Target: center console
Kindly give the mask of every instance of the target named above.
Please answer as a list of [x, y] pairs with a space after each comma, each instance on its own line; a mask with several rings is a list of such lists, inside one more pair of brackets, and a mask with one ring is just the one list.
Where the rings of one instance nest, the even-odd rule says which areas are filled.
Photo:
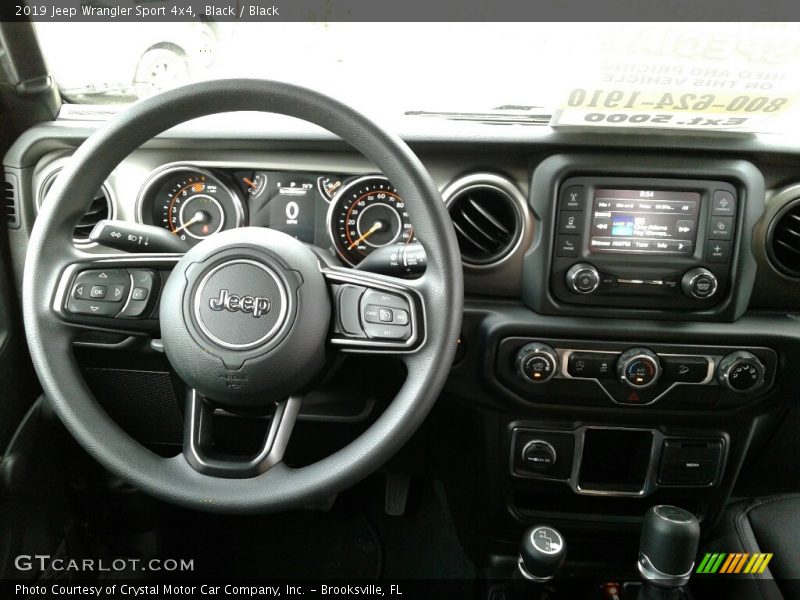
[[[443, 479], [455, 505], [467, 497], [471, 505], [462, 518], [469, 535], [479, 527], [474, 544], [495, 563], [518, 567], [521, 555], [527, 574], [542, 578], [534, 552], [520, 553], [518, 540], [522, 530], [539, 531], [544, 523], [573, 542], [565, 567], [588, 578], [616, 567], [612, 582], [639, 579], [633, 568], [643, 521], [650, 506], [671, 505], [693, 514], [703, 535], [711, 533], [726, 506], [753, 460], [785, 416], [784, 409], [797, 403], [792, 374], [800, 365], [797, 355], [800, 317], [790, 312], [749, 309], [760, 248], [752, 234], [764, 227], [765, 183], [760, 170], [750, 162], [697, 152], [693, 155], [607, 152], [599, 155], [566, 153], [550, 155], [532, 166], [528, 199], [533, 242], [525, 246], [518, 297], [467, 295], [458, 356], [446, 388], [447, 409], [441, 411], [434, 442], [448, 458]], [[658, 557], [648, 555], [651, 564], [642, 563], [641, 577], [651, 576]]]
[[[696, 414], [735, 409], [770, 391], [777, 368], [777, 353], [765, 347], [697, 346], [656, 343], [640, 346], [617, 342], [541, 339], [520, 336], [501, 338], [497, 348], [495, 370], [498, 382], [532, 407], [554, 405], [562, 409], [581, 406], [610, 415], [608, 409], [632, 407], [687, 412]], [[582, 495], [624, 496], [646, 496], [661, 488], [702, 488], [717, 485], [730, 441], [724, 431], [693, 428], [677, 434], [660, 429], [662, 418], [639, 418], [640, 425], [591, 424], [568, 427], [533, 427], [521, 421], [510, 425], [510, 474], [516, 478], [567, 483], [574, 493]], [[692, 424], [692, 418], [681, 417], [677, 420]]]
[[576, 494], [611, 496], [646, 496], [659, 488], [711, 487], [717, 483], [727, 453], [728, 437], [719, 435], [667, 435], [657, 429], [596, 426], [583, 426], [567, 431], [531, 428], [518, 423], [511, 430], [510, 472], [513, 477], [566, 482]]
[[[583, 535], [585, 547], [605, 548], [608, 535], [632, 544], [643, 515], [650, 504], [675, 504], [697, 515], [703, 528], [711, 525], [729, 497], [764, 414], [776, 401], [786, 377], [786, 336], [772, 327], [766, 336], [763, 323], [773, 323], [778, 317], [747, 312], [755, 277], [752, 232], [765, 208], [764, 178], [748, 161], [695, 157], [617, 154], [599, 155], [555, 154], [539, 162], [532, 171], [529, 204], [535, 220], [533, 242], [524, 255], [520, 302], [499, 303], [473, 298], [465, 312], [462, 355], [447, 386], [454, 396], [475, 401], [471, 416], [485, 429], [473, 433], [484, 438], [492, 513], [499, 526], [553, 524], [568, 535]], [[462, 437], [454, 435], [454, 446], [463, 451]], [[781, 316], [789, 333], [795, 321]], [[481, 455], [465, 461], [471, 468]], [[584, 555], [587, 565], [597, 557]]]

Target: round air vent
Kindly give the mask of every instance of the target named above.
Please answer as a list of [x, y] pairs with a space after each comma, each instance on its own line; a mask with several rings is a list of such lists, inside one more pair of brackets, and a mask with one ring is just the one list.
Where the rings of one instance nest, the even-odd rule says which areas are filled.
[[773, 219], [767, 238], [767, 245], [768, 253], [775, 267], [783, 273], [792, 277], [800, 277], [800, 198], [796, 198], [787, 203], [784, 207], [780, 209]]
[[467, 265], [479, 267], [497, 264], [513, 250], [521, 238], [526, 200], [516, 186], [509, 180], [493, 174], [474, 174], [458, 179], [446, 188], [443, 193], [456, 233], [460, 248], [463, 262]]
[[[87, 211], [80, 219], [74, 230], [73, 237], [74, 242], [79, 245], [83, 245], [90, 244], [89, 235], [94, 227], [100, 220], [113, 218], [113, 207], [110, 195], [104, 185], [95, 195]], [[42, 184], [38, 198], [38, 206], [40, 207], [53, 184], [60, 170], [60, 169], [49, 174]]]

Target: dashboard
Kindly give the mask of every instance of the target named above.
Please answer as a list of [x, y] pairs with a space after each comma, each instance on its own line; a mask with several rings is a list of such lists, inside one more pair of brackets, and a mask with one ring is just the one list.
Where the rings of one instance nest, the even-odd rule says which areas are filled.
[[[192, 224], [178, 233], [193, 244], [217, 226], [222, 229], [250, 225], [277, 228], [334, 255], [344, 266], [356, 266], [368, 254], [388, 240], [402, 244], [415, 239], [400, 198], [392, 199], [391, 184], [358, 156], [338, 148], [332, 151], [265, 148], [245, 151], [232, 146], [212, 151], [178, 143], [175, 149], [145, 148], [131, 155], [112, 173], [98, 194], [95, 215], [88, 214], [80, 232], [76, 230], [76, 245], [92, 253], [100, 250], [86, 240], [92, 225], [101, 215], [135, 223], [148, 223], [176, 229], [196, 213], [206, 213], [213, 222]], [[517, 152], [515, 144], [501, 144], [488, 155], [471, 145], [455, 141], [444, 149], [425, 144], [418, 149], [449, 207], [461, 243], [467, 293], [522, 299], [535, 310], [556, 310], [555, 304], [579, 314], [581, 305], [592, 307], [617, 293], [602, 286], [596, 293], [580, 295], [569, 292], [561, 274], [580, 261], [553, 249], [554, 257], [542, 256], [543, 245], [576, 240], [574, 232], [554, 234], [557, 185], [545, 171], [559, 151], [571, 148], [557, 146], [546, 152], [533, 144], [534, 154]], [[796, 299], [796, 280], [791, 269], [793, 249], [767, 239], [780, 211], [788, 208], [795, 196], [791, 155], [756, 154], [755, 171], [763, 180], [763, 204], [747, 217], [756, 281], [734, 312], [741, 315], [748, 305], [754, 308], [792, 308]], [[636, 192], [648, 192], [659, 172], [665, 175], [660, 190], [666, 194], [680, 192], [681, 173], [690, 181], [708, 181], [702, 169], [685, 169], [691, 162], [680, 158], [687, 150], [679, 149], [674, 156], [659, 152], [645, 158], [651, 164], [673, 161], [661, 169], [625, 169], [624, 149], [597, 153], [590, 147], [580, 162], [568, 170], [579, 178], [589, 169], [591, 180], [621, 178], [620, 186], [603, 189]], [[70, 150], [41, 151], [30, 169], [27, 198], [20, 208], [34, 216], [52, 182], [68, 159]], [[665, 260], [708, 268], [717, 278], [715, 297], [701, 304], [705, 307], [718, 305], [730, 289], [719, 264], [709, 263], [701, 256], [705, 249], [699, 240], [709, 223], [702, 222], [703, 232], [691, 232], [692, 254], [667, 252]], [[389, 193], [359, 219], [359, 206], [348, 215], [343, 186], [357, 181], [376, 186], [375, 176]], [[566, 249], [566, 254], [577, 252], [588, 262], [631, 264], [658, 256], [658, 248], [623, 252], [584, 246]], [[200, 194], [180, 185], [185, 178], [206, 177], [215, 191], [205, 200], [207, 211], [192, 210], [196, 200], [185, 204], [186, 197]], [[581, 223], [588, 244], [605, 242], [588, 223]], [[379, 221], [387, 227], [348, 247]], [[649, 302], [643, 297], [655, 291], [652, 287], [630, 302], [640, 309]], [[549, 281], [550, 260], [559, 274]], [[686, 301], [680, 308], [691, 310], [699, 304]], [[622, 281], [642, 279], [634, 271]], [[731, 186], [730, 173], [723, 173], [721, 180]], [[542, 295], [543, 288], [552, 288], [552, 297]], [[547, 271], [548, 280], [532, 280]], [[623, 308], [626, 302], [619, 298], [614, 304]], [[477, 200], [478, 210], [465, 199]], [[690, 193], [714, 193], [697, 189]], [[369, 219], [382, 213], [383, 219]]]
[[[321, 250], [344, 267], [357, 267], [364, 258], [380, 247], [418, 242], [407, 209], [389, 181], [364, 159], [349, 152], [290, 151], [245, 152], [225, 147], [213, 152], [184, 147], [179, 151], [145, 148], [132, 154], [109, 176], [81, 230], [76, 230], [76, 246], [89, 253], [109, 252], [108, 248], [88, 242], [92, 219], [109, 218], [164, 227], [194, 245], [213, 232], [245, 226], [268, 227], [282, 231]], [[519, 277], [525, 246], [533, 237], [533, 216], [528, 205], [524, 162], [503, 165], [478, 162], [480, 168], [466, 170], [458, 158], [441, 157], [431, 171], [452, 214], [458, 214], [461, 228], [470, 238], [461, 237], [467, 283], [486, 288], [489, 295], [512, 294], [519, 291]], [[69, 152], [57, 151], [41, 156], [31, 174], [28, 206], [34, 217], [59, 172], [69, 160]], [[188, 224], [198, 212], [205, 222]], [[468, 197], [477, 202], [477, 210], [467, 202]]]
[[[264, 227], [280, 231], [305, 243], [334, 251], [347, 266], [356, 266], [375, 249], [393, 245], [405, 245], [417, 241], [404, 203], [391, 183], [380, 174], [357, 175], [336, 173], [205, 166], [188, 163], [175, 163], [158, 167], [146, 177], [136, 197], [133, 213], [136, 222], [163, 228], [192, 245], [219, 232], [245, 226]], [[45, 176], [39, 189], [37, 206], [41, 204], [61, 167], [57, 167]], [[108, 202], [114, 184], [107, 183], [103, 192]], [[109, 205], [107, 212], [109, 216], [117, 212]]]
[[[462, 450], [449, 467], [454, 476], [493, 492], [483, 509], [496, 523], [577, 520], [587, 513], [626, 527], [648, 502], [678, 503], [712, 520], [729, 496], [750, 450], [774, 430], [773, 416], [796, 403], [798, 388], [793, 376], [800, 364], [800, 152], [793, 140], [628, 132], [598, 135], [594, 132], [404, 121], [400, 132], [430, 172], [448, 208], [461, 248], [466, 298], [460, 349], [442, 400], [448, 407], [440, 440]], [[402, 199], [376, 168], [332, 136], [300, 126], [263, 121], [256, 136], [250, 123], [231, 120], [220, 127], [213, 121], [183, 125], [132, 153], [113, 171], [75, 232], [75, 244], [86, 253], [110, 253], [87, 239], [92, 222], [105, 217], [159, 226], [193, 244], [217, 232], [247, 226], [274, 228], [312, 245], [343, 266], [356, 268], [380, 248], [420, 243]], [[46, 191], [77, 145], [98, 125], [80, 121], [39, 126], [23, 136], [5, 158], [6, 178], [13, 182], [17, 224], [9, 230], [17, 277], [21, 277], [27, 236]], [[86, 344], [115, 349], [124, 342], [93, 336]], [[129, 369], [131, 365], [102, 366], [103, 375]], [[350, 415], [367, 414], [366, 403]]]

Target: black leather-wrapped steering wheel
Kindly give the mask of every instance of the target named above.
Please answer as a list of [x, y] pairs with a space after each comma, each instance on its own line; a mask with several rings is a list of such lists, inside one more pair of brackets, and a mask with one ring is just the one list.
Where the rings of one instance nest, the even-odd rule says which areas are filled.
[[[89, 138], [77, 150], [46, 199], [33, 228], [26, 259], [23, 289], [24, 320], [31, 356], [48, 401], [73, 436], [99, 463], [145, 492], [166, 501], [201, 510], [246, 513], [273, 511], [306, 505], [352, 485], [382, 465], [418, 428], [443, 388], [456, 348], [462, 316], [463, 290], [460, 257], [449, 215], [430, 176], [406, 144], [349, 107], [311, 90], [277, 82], [254, 80], [222, 80], [183, 87], [135, 104]], [[291, 237], [269, 229], [245, 228], [222, 232], [198, 244], [184, 255], [96, 255], [74, 247], [72, 229], [108, 175], [132, 151], [168, 128], [201, 116], [234, 111], [264, 111], [296, 117], [328, 129], [358, 150], [390, 179], [406, 203], [417, 237], [427, 249], [427, 272], [418, 280], [406, 280], [326, 265], [311, 249]], [[170, 270], [164, 285], [149, 288], [160, 295], [157, 316], [167, 359], [188, 387], [183, 453], [167, 459], [157, 455], [126, 434], [97, 403], [83, 379], [73, 353], [73, 341], [88, 328], [142, 334], [142, 323], [135, 318], [86, 315], [74, 310], [75, 286], [80, 277], [111, 277], [128, 297], [140, 278], [158, 278]], [[381, 415], [351, 443], [322, 460], [301, 468], [291, 468], [281, 461], [305, 392], [339, 351], [395, 353], [406, 364], [407, 376], [399, 392]], [[221, 407], [231, 412], [273, 414], [261, 452], [245, 458], [217, 457], [204, 442], [210, 410]], [[409, 312], [409, 324], [395, 339], [378, 339], [346, 331], [341, 322], [358, 321], [366, 297]]]

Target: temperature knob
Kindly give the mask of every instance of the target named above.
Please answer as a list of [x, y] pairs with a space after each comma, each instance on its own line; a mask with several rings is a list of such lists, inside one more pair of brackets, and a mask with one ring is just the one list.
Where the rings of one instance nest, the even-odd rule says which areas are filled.
[[522, 377], [531, 382], [540, 383], [547, 381], [555, 374], [558, 362], [558, 356], [555, 350], [546, 344], [535, 342], [524, 346], [519, 350], [516, 360], [516, 367], [517, 371]]
[[661, 366], [657, 355], [651, 351], [645, 348], [632, 348], [623, 353], [619, 358], [617, 364], [617, 375], [622, 382], [632, 388], [641, 389], [651, 386], [657, 381], [661, 373]]
[[600, 283], [600, 277], [596, 268], [590, 264], [586, 263], [577, 263], [568, 270], [566, 276], [566, 284], [571, 291], [578, 294], [589, 294], [595, 291], [598, 287]]
[[723, 386], [734, 392], [741, 393], [753, 392], [763, 385], [765, 378], [766, 370], [763, 364], [754, 354], [744, 351], [738, 351], [728, 355], [720, 362], [717, 372], [717, 381]]

